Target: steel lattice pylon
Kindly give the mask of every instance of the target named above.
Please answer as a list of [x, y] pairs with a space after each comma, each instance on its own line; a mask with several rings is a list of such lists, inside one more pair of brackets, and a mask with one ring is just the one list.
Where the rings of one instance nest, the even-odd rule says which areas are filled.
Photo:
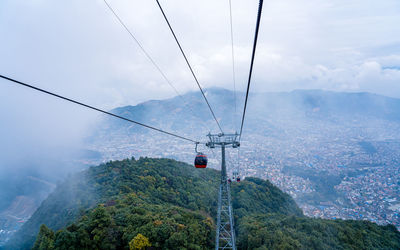
[[211, 148], [215, 148], [216, 146], [220, 146], [222, 155], [221, 160], [221, 179], [219, 191], [218, 202], [217, 220], [216, 237], [216, 250], [221, 249], [232, 249], [236, 250], [233, 212], [231, 203], [231, 199], [230, 186], [227, 181], [227, 176], [225, 156], [225, 148], [228, 144], [235, 148], [241, 146], [237, 140], [238, 133], [226, 135], [222, 134], [214, 135], [209, 134], [208, 136], [210, 140], [206, 145]]
[[228, 183], [222, 184], [221, 182], [219, 191], [218, 208], [217, 222], [216, 239], [216, 249], [236, 249], [235, 240], [234, 226], [233, 221], [233, 216], [230, 195], [230, 189]]

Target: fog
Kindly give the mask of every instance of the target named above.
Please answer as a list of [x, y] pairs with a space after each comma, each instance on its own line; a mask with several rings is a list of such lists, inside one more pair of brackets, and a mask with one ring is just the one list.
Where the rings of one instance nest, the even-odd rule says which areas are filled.
[[[1, 160], [0, 169], [0, 208], [5, 208], [13, 199], [15, 195], [31, 195], [35, 197], [41, 194], [41, 190], [51, 191], [51, 184], [36, 188], [34, 182], [47, 181], [54, 184], [63, 179], [70, 173], [82, 170], [83, 166], [76, 161], [79, 155], [79, 151], [83, 149], [82, 142], [98, 119], [98, 115], [80, 107], [34, 91], [10, 84], [6, 82], [0, 93], [0, 111], [1, 115], [0, 132], [0, 156]], [[29, 183], [32, 187], [24, 187]]]

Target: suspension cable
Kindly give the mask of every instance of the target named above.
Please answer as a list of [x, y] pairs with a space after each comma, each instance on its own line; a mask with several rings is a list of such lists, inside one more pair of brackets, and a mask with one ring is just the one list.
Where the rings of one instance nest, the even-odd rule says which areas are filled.
[[[132, 31], [131, 31], [120, 17], [112, 7], [106, 0], [103, 0], [106, 5], [111, 12], [118, 21], [127, 32], [132, 39], [137, 45], [141, 50], [143, 53], [153, 65], [161, 75], [168, 84], [181, 99], [186, 107], [188, 107], [192, 114], [196, 116], [196, 114], [183, 97], [168, 78], [158, 65], [146, 50], [143, 46], [134, 35]], [[201, 123], [203, 127], [207, 130], [209, 130], [208, 126], [207, 128], [203, 123]]]
[[207, 98], [206, 97], [204, 92], [193, 70], [182, 48], [169, 22], [167, 17], [162, 8], [158, 0], [156, 0], [159, 7], [165, 20], [168, 25], [171, 32], [186, 62], [201, 92], [209, 108], [209, 109], [221, 132], [222, 134], [223, 132], [223, 131], [221, 127]]
[[258, 10], [256, 26], [254, 40], [252, 54], [251, 62], [250, 66], [250, 70], [248, 79], [246, 95], [241, 124], [240, 132], [239, 137], [239, 142], [241, 139], [244, 122], [247, 105], [248, 98], [250, 85], [252, 76], [253, 66], [255, 55], [257, 43], [259, 28], [261, 16], [262, 12], [263, 0], [260, 0], [259, 2], [259, 6]]
[[[232, 75], [234, 91], [234, 112], [233, 119], [235, 131], [237, 128], [237, 111], [237, 106], [236, 85], [236, 78], [235, 67], [234, 46], [233, 23], [232, 4], [232, 0], [229, 0], [229, 6], [230, 22], [231, 42], [231, 48], [232, 68]], [[236, 165], [236, 170], [239, 177], [240, 175], [240, 147], [238, 147], [237, 150], [237, 155], [236, 162], [233, 162], [233, 165]]]
[[199, 143], [196, 141], [188, 138], [169, 132], [163, 130], [152, 126], [147, 125], [143, 123], [139, 122], [120, 116], [101, 109], [91, 106], [75, 100], [56, 94], [48, 91], [20, 81], [1, 75], [0, 74], [0, 78], [10, 81], [15, 83], [35, 90], [55, 97], [62, 99], [66, 101], [71, 102], [84, 107], [103, 113], [123, 120], [142, 126], [162, 133], [182, 139], [188, 141], [195, 143]]
[[231, 42], [231, 48], [232, 66], [232, 75], [234, 91], [234, 116], [233, 114], [234, 119], [233, 119], [235, 131], [237, 127], [236, 118], [237, 120], [237, 109], [236, 90], [236, 79], [235, 66], [234, 47], [233, 25], [232, 6], [231, 0], [229, 0], [229, 6], [230, 20], [230, 24]]
[[237, 172], [240, 176], [240, 147], [237, 148], [236, 162], [233, 163], [234, 167], [236, 165]]

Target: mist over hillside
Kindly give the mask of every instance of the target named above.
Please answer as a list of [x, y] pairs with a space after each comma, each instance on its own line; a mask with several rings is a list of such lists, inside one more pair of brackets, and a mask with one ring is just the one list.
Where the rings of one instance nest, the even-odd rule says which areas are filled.
[[[59, 182], [63, 180], [69, 175], [87, 168], [85, 162], [89, 162], [94, 159], [98, 161], [100, 157], [99, 153], [87, 150], [63, 147], [61, 148], [38, 148], [33, 151], [45, 151], [34, 154], [27, 154], [23, 152], [13, 160], [10, 160], [8, 156], [4, 158], [2, 167], [0, 173], [0, 246], [29, 219], [42, 202], [54, 189]], [[48, 155], [44, 156], [47, 152]]]
[[[315, 90], [298, 90], [290, 92], [250, 94], [239, 158], [236, 150], [227, 150], [228, 173], [239, 168], [242, 176], [254, 176], [268, 179], [284, 191], [292, 195], [307, 215], [328, 218], [344, 218], [367, 219], [383, 224], [390, 223], [400, 224], [400, 220], [396, 212], [399, 191], [398, 168], [400, 145], [400, 100], [369, 93], [346, 93]], [[42, 160], [30, 161], [26, 158], [25, 165], [18, 164], [11, 168], [16, 171], [2, 171], [1, 213], [2, 229], [12, 232], [20, 227], [52, 189], [52, 185], [63, 179], [66, 175], [105, 161], [144, 156], [165, 157], [192, 163], [194, 155], [194, 145], [114, 118], [105, 117], [89, 130], [83, 143], [78, 146], [85, 150], [60, 148], [44, 149], [51, 157]], [[219, 133], [218, 129], [200, 93], [190, 92], [184, 95], [164, 100], [152, 100], [137, 105], [115, 108], [112, 112], [128, 118], [201, 141], [207, 141], [205, 135], [210, 132]], [[206, 94], [224, 131], [228, 133], [239, 130], [244, 93], [237, 92], [235, 97], [233, 91], [217, 88], [206, 89]], [[208, 153], [210, 167], [219, 168], [219, 153], [200, 146], [199, 150]], [[364, 198], [354, 197], [353, 193], [382, 193], [382, 198], [368, 195]], [[377, 183], [372, 190], [365, 190], [369, 180]], [[11, 217], [17, 215], [21, 211], [25, 211], [24, 216]], [[6, 232], [4, 238], [10, 237]], [[23, 188], [15, 189], [15, 185]]]

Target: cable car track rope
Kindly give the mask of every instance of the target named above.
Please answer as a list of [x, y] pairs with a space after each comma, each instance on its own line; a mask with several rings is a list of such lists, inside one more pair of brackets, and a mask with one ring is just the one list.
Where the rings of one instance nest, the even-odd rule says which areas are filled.
[[[188, 107], [193, 114], [193, 115], [197, 115], [196, 114], [176, 88], [154, 60], [139, 41], [138, 40], [133, 33], [127, 26], [125, 23], [116, 12], [109, 3], [105, 0], [103, 0], [103, 1], [108, 8], [112, 13], [114, 16], [122, 26], [127, 32], [135, 43], [136, 43], [143, 53], [153, 65], [161, 75], [168, 84], [181, 99], [186, 107]], [[205, 128], [206, 130], [210, 130], [202, 123], [201, 123]]]
[[250, 66], [250, 68], [248, 80], [246, 94], [245, 102], [243, 112], [242, 118], [240, 131], [239, 136], [239, 142], [241, 139], [244, 122], [246, 111], [248, 98], [253, 68], [254, 61], [257, 43], [259, 29], [261, 16], [262, 12], [263, 2], [263, 0], [260, 0], [259, 3], [257, 18], [256, 25], [254, 40], [252, 54]]
[[195, 80], [195, 81], [201, 92], [203, 97], [207, 104], [211, 113], [219, 128], [221, 132], [222, 134], [223, 132], [223, 131], [221, 127], [209, 102], [205, 95], [205, 94], [193, 70], [187, 58], [185, 53], [182, 48], [174, 32], [166, 15], [163, 10], [163, 9], [158, 0], [156, 0], [160, 10], [161, 10], [163, 16], [173, 36], [183, 56]]
[[2, 75], [0, 75], [0, 78], [10, 81], [15, 83], [35, 90], [55, 97], [62, 99], [66, 101], [71, 102], [84, 107], [103, 113], [123, 120], [151, 129], [162, 133], [182, 139], [188, 141], [195, 143], [199, 143], [198, 142], [189, 138], [182, 136], [169, 132], [163, 130], [152, 126], [147, 125], [143, 123], [132, 120], [118, 115], [89, 105], [60, 95], [54, 93], [34, 86]]
[[232, 76], [234, 91], [234, 113], [233, 117], [234, 127], [237, 132], [237, 126], [237, 122], [236, 124], [237, 116], [237, 109], [236, 90], [236, 79], [235, 66], [234, 47], [233, 27], [233, 26], [232, 5], [231, 0], [229, 0], [230, 27], [231, 43], [231, 48], [232, 68]]
[[[234, 49], [234, 45], [233, 24], [232, 4], [232, 0], [229, 0], [229, 14], [230, 26], [231, 44], [231, 48], [232, 68], [232, 76], [234, 91], [234, 109], [233, 120], [234, 126], [235, 131], [237, 131], [237, 120], [238, 116], [237, 111], [237, 106], [236, 85], [236, 79], [235, 64]], [[237, 173], [240, 175], [240, 155], [239, 150], [240, 152], [240, 147], [238, 147], [237, 152], [237, 160], [232, 164], [234, 165], [236, 164]]]
[[162, 76], [166, 81], [174, 90], [179, 96], [180, 96], [179, 92], [177, 90], [173, 85], [170, 80], [169, 80], [161, 69], [158, 65], [153, 59], [150, 55], [144, 48], [141, 44], [122, 20], [114, 10], [109, 4], [106, 0], [103, 0], [106, 5], [113, 14], [115, 17], [124, 28], [129, 34], [131, 38], [135, 41], [138, 46], [149, 60], [160, 73]]

